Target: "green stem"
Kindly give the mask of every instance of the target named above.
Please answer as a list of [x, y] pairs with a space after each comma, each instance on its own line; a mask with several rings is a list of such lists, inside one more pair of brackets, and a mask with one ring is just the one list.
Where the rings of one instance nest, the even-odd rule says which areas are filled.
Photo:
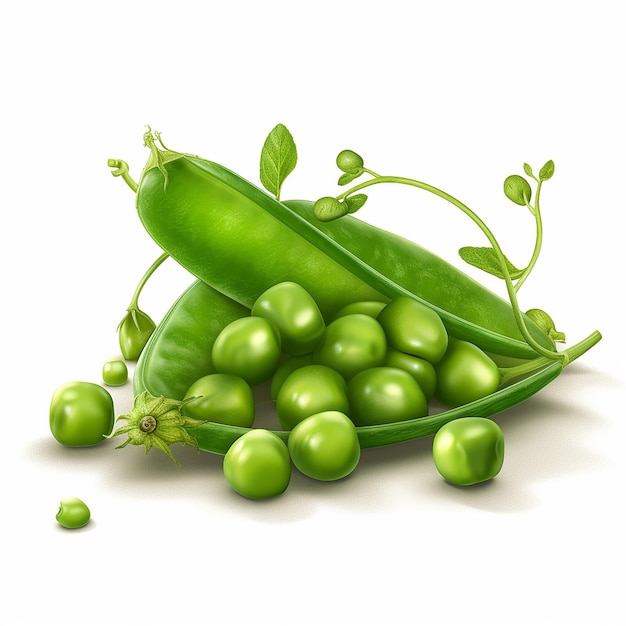
[[[521, 364], [510, 367], [500, 368], [501, 376], [501, 386], [513, 379], [531, 373], [548, 365], [555, 359], [544, 357], [540, 357]], [[599, 331], [595, 331], [586, 338], [561, 353], [567, 355], [564, 364], [570, 364], [586, 352], [601, 340], [602, 336]]]
[[156, 260], [148, 269], [143, 276], [140, 281], [133, 295], [130, 303], [128, 309], [138, 308], [138, 299], [142, 290], [146, 283], [159, 266], [170, 256], [168, 253], [163, 253]]
[[117, 168], [111, 172], [113, 176], [122, 178], [134, 192], [137, 192], [138, 184], [134, 181], [130, 175], [129, 170], [129, 166], [125, 161], [116, 159], [108, 159], [108, 166], [112, 168]]
[[449, 194], [429, 184], [409, 178], [390, 176], [378, 176], [372, 179], [358, 184], [337, 197], [338, 201], [344, 199], [350, 194], [373, 185], [381, 183], [390, 183], [401, 184], [418, 188], [427, 191], [444, 199], [463, 211], [481, 230], [490, 242], [500, 264], [515, 319], [521, 333], [526, 342], [541, 356], [555, 360], [560, 360], [566, 365], [568, 357], [565, 352], [559, 352], [543, 348], [531, 335], [526, 326], [521, 309], [518, 302], [515, 287], [510, 276], [503, 253], [498, 242], [492, 232], [477, 214], [464, 204]]
[[536, 229], [536, 238], [534, 250], [530, 261], [515, 284], [515, 290], [517, 293], [535, 266], [539, 256], [543, 239], [543, 230], [540, 206], [540, 196], [542, 184], [543, 181], [539, 180], [537, 187], [535, 205], [534, 210], [531, 210], [535, 217]]

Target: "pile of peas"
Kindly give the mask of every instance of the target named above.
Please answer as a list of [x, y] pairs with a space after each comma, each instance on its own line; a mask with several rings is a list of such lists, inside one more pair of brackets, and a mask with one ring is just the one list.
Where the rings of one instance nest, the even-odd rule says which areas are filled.
[[[290, 481], [292, 463], [301, 473], [321, 481], [334, 481], [349, 475], [360, 462], [360, 449], [356, 427], [404, 421], [427, 416], [433, 399], [448, 407], [460, 406], [497, 391], [501, 378], [497, 365], [476, 345], [450, 337], [436, 312], [411, 298], [400, 297], [389, 302], [357, 302], [338, 311], [332, 320], [326, 323], [313, 297], [301, 286], [293, 282], [280, 282], [260, 295], [251, 309], [251, 315], [231, 322], [219, 333], [211, 349], [212, 371], [193, 383], [186, 393], [180, 413], [192, 418], [252, 428], [255, 420], [254, 386], [269, 382], [271, 395], [281, 427], [290, 433], [286, 443], [268, 429], [254, 428], [236, 440], [224, 456], [223, 469], [227, 481], [236, 492], [248, 498], [267, 498], [284, 492]], [[437, 433], [433, 450], [436, 467], [447, 480], [460, 485], [483, 481], [497, 475], [502, 464], [503, 446], [501, 430], [493, 421], [483, 418], [464, 418], [448, 424]], [[469, 452], [478, 456], [481, 468], [478, 472]]]

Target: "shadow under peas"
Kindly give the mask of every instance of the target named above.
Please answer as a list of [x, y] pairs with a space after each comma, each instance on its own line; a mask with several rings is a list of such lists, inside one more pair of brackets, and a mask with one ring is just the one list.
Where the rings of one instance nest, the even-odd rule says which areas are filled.
[[450, 485], [437, 472], [432, 457], [432, 436], [386, 447], [362, 450], [359, 466], [349, 477], [333, 482], [316, 481], [303, 475], [294, 467], [289, 488], [281, 496], [261, 501], [246, 499], [233, 491], [223, 476], [221, 455], [198, 451], [190, 446], [173, 446], [172, 451], [180, 466], [157, 448], [146, 454], [144, 447], [129, 446], [116, 450], [122, 441], [112, 439], [90, 448], [68, 448], [60, 445], [50, 436], [30, 443], [27, 454], [43, 468], [53, 466], [63, 472], [90, 472], [111, 490], [126, 494], [167, 497], [168, 501], [192, 501], [201, 508], [223, 506], [232, 513], [264, 523], [287, 522], [310, 517], [321, 507], [339, 508], [353, 513], [364, 512], [368, 514], [387, 511], [399, 501], [408, 498], [418, 506], [432, 504], [456, 507], [460, 505], [496, 513], [508, 513], [527, 510], [541, 503], [533, 491], [534, 485], [557, 476], [602, 468], [606, 462], [585, 443], [585, 438], [601, 429], [605, 422], [577, 400], [576, 388], [608, 385], [614, 388], [619, 384], [594, 370], [574, 364], [563, 377], [551, 384], [549, 391], [541, 392], [524, 402], [493, 417], [503, 430], [505, 438], [505, 460], [502, 472], [494, 480], [467, 487]]

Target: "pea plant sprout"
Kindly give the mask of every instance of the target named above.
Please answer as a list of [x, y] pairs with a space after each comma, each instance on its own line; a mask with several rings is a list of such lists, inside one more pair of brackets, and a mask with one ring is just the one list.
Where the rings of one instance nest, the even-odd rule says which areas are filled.
[[[536, 183], [535, 199], [532, 205], [532, 188], [527, 179], [517, 174], [509, 175], [504, 182], [504, 193], [508, 199], [520, 206], [525, 206], [534, 217], [536, 225], [536, 240], [530, 260], [524, 269], [516, 268], [506, 256], [492, 231], [476, 213], [462, 202], [448, 193], [429, 184], [415, 179], [397, 176], [381, 175], [365, 166], [363, 158], [353, 150], [342, 150], [336, 158], [337, 165], [342, 172], [338, 180], [339, 186], [346, 186], [364, 175], [370, 176], [367, 180], [361, 181], [335, 197], [326, 196], [317, 200], [313, 209], [314, 216], [321, 221], [328, 222], [356, 212], [364, 206], [368, 196], [361, 191], [374, 185], [388, 183], [410, 186], [429, 192], [447, 201], [467, 215], [482, 232], [490, 243], [490, 247], [465, 246], [459, 250], [460, 257], [467, 263], [503, 280], [509, 297], [517, 325], [525, 340], [542, 358], [519, 367], [503, 368], [503, 375], [508, 379], [540, 366], [548, 360], [557, 360], [564, 366], [579, 354], [579, 349], [586, 350], [600, 340], [600, 333], [595, 331], [579, 344], [568, 350], [551, 350], [540, 345], [529, 333], [517, 296], [519, 290], [537, 263], [543, 240], [543, 230], [540, 206], [542, 184], [553, 176], [555, 169], [553, 160], [545, 162], [536, 176], [530, 164], [524, 163], [523, 172]], [[555, 323], [545, 311], [535, 308], [526, 312], [527, 316], [535, 322], [556, 342], [565, 342], [565, 335], [555, 329]]]

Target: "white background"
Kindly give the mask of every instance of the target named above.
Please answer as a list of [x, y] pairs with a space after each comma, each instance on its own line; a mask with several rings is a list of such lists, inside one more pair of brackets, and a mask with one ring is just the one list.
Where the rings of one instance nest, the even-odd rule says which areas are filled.
[[[2, 223], [2, 478], [0, 620], [1, 624], [219, 623], [624, 624], [624, 475], [623, 318], [625, 126], [623, 21], [620, 2], [451, 2], [188, 2], [24, 2], [4, 6], [0, 20]], [[513, 262], [525, 263], [533, 244], [533, 218], [501, 195], [502, 180], [528, 162], [539, 168], [548, 158], [556, 162], [556, 175], [543, 189], [544, 251], [535, 272], [519, 295], [523, 306], [546, 308], [573, 343], [598, 327], [605, 339], [539, 395], [497, 417], [506, 436], [506, 464], [495, 481], [468, 490], [444, 484], [432, 465], [429, 439], [364, 454], [360, 467], [348, 480], [322, 485], [295, 475], [285, 495], [267, 502], [249, 502], [230, 491], [221, 474], [221, 457], [178, 449], [179, 469], [158, 451], [114, 450], [115, 442], [82, 451], [61, 448], [48, 433], [48, 405], [54, 388], [69, 379], [99, 381], [102, 362], [118, 355], [116, 328], [140, 276], [160, 252], [139, 224], [131, 191], [109, 173], [107, 158], [125, 158], [137, 178], [148, 155], [141, 138], [147, 124], [162, 132], [166, 145], [220, 162], [258, 184], [258, 158], [265, 136], [278, 121], [288, 125], [299, 147], [299, 165], [285, 185], [283, 196], [312, 198], [337, 192], [334, 155], [350, 146], [376, 171], [419, 178], [449, 191], [475, 209], [492, 227]], [[478, 230], [455, 209], [417, 190], [374, 189], [360, 217], [410, 237], [460, 266], [456, 252], [461, 245], [485, 245]], [[192, 278], [169, 261], [148, 284], [139, 304], [157, 320]], [[81, 531], [65, 531], [54, 521], [59, 499], [71, 495], [83, 498], [92, 509], [92, 522]], [[130, 386], [114, 391], [118, 415], [131, 407]], [[502, 285], [467, 270], [496, 291]]]

